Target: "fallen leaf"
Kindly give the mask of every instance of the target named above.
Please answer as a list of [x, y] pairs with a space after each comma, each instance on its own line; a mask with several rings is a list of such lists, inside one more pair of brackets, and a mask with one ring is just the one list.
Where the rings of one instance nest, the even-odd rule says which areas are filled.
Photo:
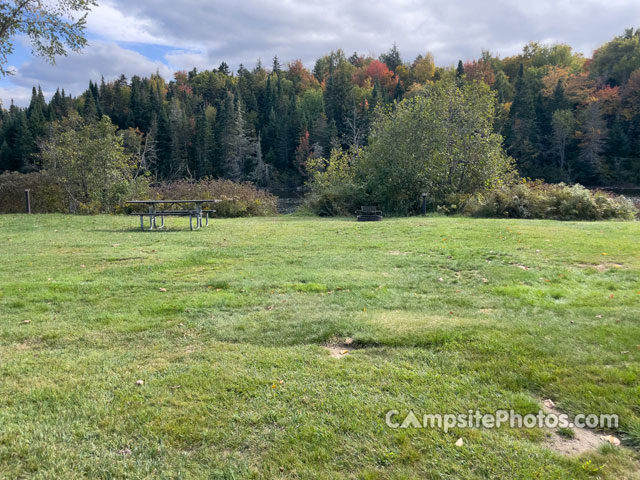
[[354, 341], [353, 338], [349, 337], [345, 339], [344, 343], [345, 345], [349, 345], [353, 344]]
[[603, 318], [603, 315], [599, 314], [600, 315], [596, 315], [596, 318], [601, 319]]
[[341, 355], [345, 355], [349, 353], [349, 350], [345, 349], [346, 350], [341, 350], [340, 353]]
[[82, 264], [81, 267], [82, 268], [86, 268], [86, 265]]
[[614, 294], [610, 294], [609, 298], [612, 299], [614, 298]]
[[141, 380], [137, 380], [136, 382], [136, 385], [140, 386], [144, 385], [144, 381], [140, 379]]
[[620, 440], [616, 437], [611, 435], [606, 435], [608, 436], [600, 436], [600, 438], [601, 440], [606, 441], [615, 446], [619, 446], [621, 444]]
[[266, 309], [270, 311], [273, 310], [274, 307], [271, 305], [269, 306], [267, 306]]
[[23, 324], [27, 324], [31, 323], [31, 321], [27, 319], [28, 320], [23, 320], [23, 321], [19, 323]]
[[174, 385], [176, 386], [171, 386], [170, 389], [177, 389], [181, 388], [181, 385]]
[[460, 438], [455, 442], [455, 446], [460, 447], [464, 445], [464, 440], [461, 438]]
[[482, 282], [484, 283], [488, 283], [488, 279], [484, 278], [482, 278]]
[[621, 354], [624, 355], [631, 353], [628, 351], [622, 351]]
[[550, 399], [545, 399], [543, 402], [544, 406], [548, 408], [555, 408], [555, 403]]
[[129, 455], [133, 452], [128, 448], [124, 448], [126, 449], [119, 450], [118, 453], [119, 454], [124, 456]]
[[120, 244], [113, 244], [112, 247], [115, 247], [113, 248], [120, 246]]
[[165, 288], [159, 288], [159, 291], [162, 292], [167, 292], [167, 289]]

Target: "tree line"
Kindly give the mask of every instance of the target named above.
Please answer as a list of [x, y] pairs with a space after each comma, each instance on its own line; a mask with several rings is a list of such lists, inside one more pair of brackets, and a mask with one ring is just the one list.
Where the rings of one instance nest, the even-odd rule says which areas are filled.
[[267, 68], [260, 61], [251, 71], [241, 65], [235, 73], [223, 62], [216, 70], [179, 72], [168, 82], [156, 74], [144, 78], [137, 76], [110, 81], [90, 82], [87, 90], [75, 98], [58, 89], [48, 102], [39, 87], [34, 87], [30, 104], [26, 109], [13, 105], [0, 111], [0, 171], [27, 172], [41, 167], [43, 142], [74, 112], [88, 122], [99, 122], [106, 114], [130, 143], [136, 144], [144, 165], [158, 180], [213, 177], [254, 182], [261, 187], [288, 188], [304, 185], [310, 160], [329, 157], [332, 151], [367, 146], [373, 119], [405, 98], [412, 98], [426, 86], [444, 80], [458, 83], [484, 82], [498, 98], [493, 129], [504, 137], [506, 150], [515, 160], [520, 175], [552, 182], [578, 182], [588, 185], [640, 185], [640, 30], [629, 29], [598, 49], [590, 60], [565, 45], [527, 44], [519, 55], [501, 58], [484, 51], [479, 59], [458, 63], [457, 67], [436, 67], [433, 55], [426, 53], [409, 62], [404, 60], [395, 45], [378, 58], [335, 51], [318, 59], [310, 71], [298, 60], [282, 66], [277, 56]]

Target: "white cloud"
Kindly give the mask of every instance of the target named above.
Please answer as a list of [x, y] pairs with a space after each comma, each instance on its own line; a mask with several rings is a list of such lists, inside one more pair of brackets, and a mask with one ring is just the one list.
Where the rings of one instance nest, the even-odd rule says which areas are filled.
[[[633, 0], [525, 0], [457, 0], [449, 2], [438, 0], [119, 0], [100, 0], [100, 6], [89, 14], [87, 31], [92, 44], [82, 55], [71, 55], [52, 67], [38, 60], [29, 60], [10, 81], [14, 87], [29, 87], [37, 83], [50, 91], [58, 86], [75, 93], [86, 88], [89, 79], [114, 78], [121, 73], [145, 75], [158, 69], [168, 78], [174, 69], [215, 68], [224, 60], [235, 70], [241, 62], [250, 68], [259, 57], [266, 65], [277, 54], [283, 64], [300, 57], [307, 66], [329, 51], [341, 48], [349, 55], [352, 51], [382, 53], [396, 42], [405, 60], [410, 62], [416, 55], [431, 51], [439, 65], [454, 65], [458, 59], [476, 59], [484, 48], [503, 56], [516, 53], [529, 41], [550, 41], [567, 43], [588, 57], [596, 47], [622, 32], [640, 17], [640, 2]], [[140, 52], [159, 52], [152, 61]], [[5, 96], [13, 91], [7, 87], [1, 93]]]
[[[16, 86], [10, 86], [8, 87], [0, 87], [0, 104], [3, 108], [8, 109], [12, 101], [19, 106], [26, 106], [29, 104], [32, 94], [32, 87]], [[42, 92], [46, 94], [49, 92]]]
[[162, 44], [164, 40], [151, 34], [153, 20], [146, 18], [138, 18], [126, 15], [124, 9], [120, 10], [109, 3], [105, 2], [101, 2], [99, 6], [93, 9], [87, 19], [87, 28], [89, 32], [102, 38], [113, 41], [142, 43], [155, 44]]
[[[134, 75], [146, 76], [159, 71], [162, 76], [167, 79], [172, 78], [173, 71], [162, 62], [150, 60], [138, 52], [120, 47], [115, 43], [98, 41], [94, 41], [79, 54], [71, 54], [58, 60], [55, 66], [50, 65], [41, 59], [35, 58], [26, 62], [18, 68], [16, 74], [9, 79], [13, 85], [0, 90], [0, 96], [5, 106], [9, 104], [12, 97], [17, 105], [23, 106], [28, 103], [31, 93], [31, 86], [40, 85], [45, 93], [50, 94], [55, 92], [56, 88], [64, 88], [67, 94], [77, 95], [87, 89], [89, 80], [99, 81], [103, 75], [106, 81], [112, 80], [124, 74], [129, 78]], [[29, 92], [25, 103], [25, 92]]]
[[[129, 0], [111, 0], [115, 8], [126, 10], [135, 18], [143, 18], [149, 21], [147, 33], [184, 49], [184, 44], [191, 44], [190, 50], [206, 52], [211, 64], [218, 65], [223, 59], [235, 68], [239, 63], [252, 64], [257, 58], [268, 59], [277, 54], [284, 61], [301, 57], [306, 63], [335, 48], [342, 48], [348, 52], [386, 51], [395, 40], [407, 60], [430, 49], [435, 54], [437, 63], [447, 65], [461, 59], [477, 58], [484, 48], [505, 55], [516, 53], [527, 41], [551, 38], [573, 45], [588, 56], [595, 47], [622, 32], [630, 20], [640, 18], [640, 3], [634, 0], [548, 0], [528, 1], [496, 0], [485, 2], [474, 0], [458, 0], [454, 2], [442, 2], [438, 0], [358, 0], [346, 2], [338, 0], [219, 0], [212, 2], [201, 0], [184, 0], [174, 9], [175, 0], [139, 0], [132, 5]], [[196, 61], [204, 63], [201, 56]]]
[[198, 51], [180, 50], [174, 50], [167, 53], [164, 57], [172, 69], [176, 71], [181, 70], [191, 70], [196, 67], [199, 70], [210, 70], [217, 67], [219, 65], [213, 65], [206, 51], [202, 50]]

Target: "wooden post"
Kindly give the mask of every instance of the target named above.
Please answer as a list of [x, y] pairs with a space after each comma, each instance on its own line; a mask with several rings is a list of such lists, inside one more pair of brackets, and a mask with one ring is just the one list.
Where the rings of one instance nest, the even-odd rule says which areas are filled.
[[427, 193], [422, 193], [422, 214], [425, 215], [426, 215], [427, 211]]
[[31, 202], [30, 189], [26, 189], [24, 190], [25, 194], [25, 202], [26, 212], [27, 214], [31, 214], [32, 213], [31, 208]]

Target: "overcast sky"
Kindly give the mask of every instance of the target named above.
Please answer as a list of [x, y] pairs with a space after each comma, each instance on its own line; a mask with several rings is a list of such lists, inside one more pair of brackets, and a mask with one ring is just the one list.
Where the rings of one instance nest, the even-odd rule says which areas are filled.
[[28, 45], [19, 45], [9, 64], [17, 70], [14, 76], [0, 80], [0, 97], [7, 108], [12, 98], [18, 106], [28, 104], [32, 86], [41, 85], [48, 99], [58, 86], [75, 95], [86, 89], [89, 80], [112, 79], [123, 73], [129, 77], [134, 74], [143, 76], [158, 71], [168, 80], [176, 70], [211, 69], [225, 61], [235, 70], [240, 63], [252, 68], [259, 57], [267, 66], [276, 54], [284, 64], [300, 57], [310, 68], [317, 57], [341, 47], [348, 55], [353, 52], [378, 54], [387, 50], [395, 41], [405, 61], [427, 51], [433, 52], [437, 64], [443, 66], [478, 57], [485, 48], [504, 57], [519, 52], [524, 44], [532, 40], [547, 43], [567, 43], [589, 58], [593, 49], [630, 27], [640, 27], [640, 0], [448, 0], [252, 0], [99, 0], [100, 6], [89, 13], [87, 34], [91, 44], [80, 54], [71, 54], [53, 66], [31, 57]]

